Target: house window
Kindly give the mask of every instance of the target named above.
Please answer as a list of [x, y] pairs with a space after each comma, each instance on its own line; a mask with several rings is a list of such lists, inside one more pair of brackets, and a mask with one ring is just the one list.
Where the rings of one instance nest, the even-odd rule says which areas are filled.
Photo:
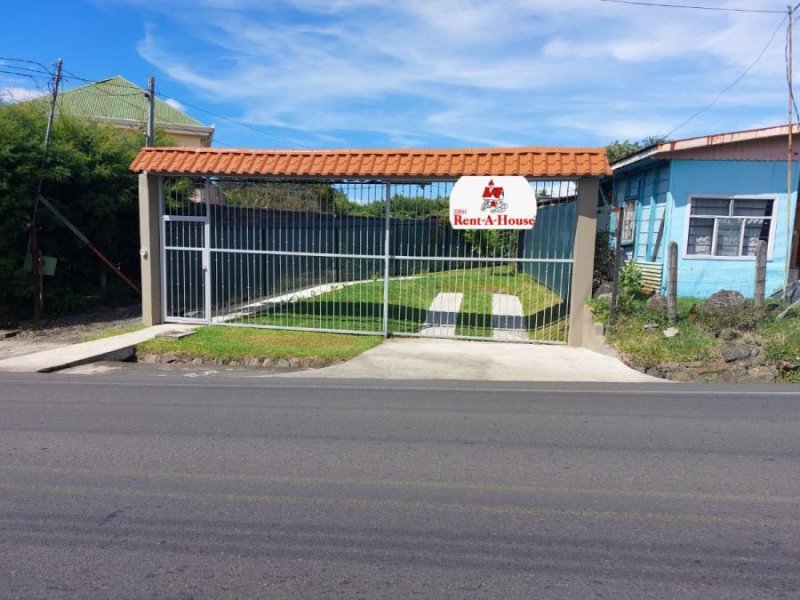
[[689, 224], [686, 255], [693, 256], [738, 257], [755, 256], [757, 241], [763, 240], [769, 243], [769, 239], [773, 215], [774, 199], [746, 198], [707, 198], [697, 197], [691, 199]]
[[636, 205], [636, 198], [628, 199], [623, 203], [621, 234], [620, 244], [630, 244], [634, 242], [635, 221]]

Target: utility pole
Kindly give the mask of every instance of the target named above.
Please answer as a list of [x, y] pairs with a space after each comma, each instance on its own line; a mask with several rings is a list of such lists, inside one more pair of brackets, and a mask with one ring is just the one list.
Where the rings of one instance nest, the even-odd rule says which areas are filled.
[[155, 117], [154, 113], [155, 107], [155, 87], [154, 78], [152, 75], [148, 77], [148, 89], [146, 95], [148, 101], [147, 120], [146, 143], [146, 147], [154, 147], [154, 125]]
[[37, 219], [39, 202], [41, 196], [49, 146], [52, 135], [58, 92], [61, 80], [63, 61], [58, 58], [53, 83], [48, 120], [46, 129], [40, 168], [40, 176], [37, 188], [32, 219], [30, 240], [34, 298], [33, 312], [34, 322], [37, 327], [39, 323], [43, 306], [43, 292], [42, 259], [41, 252], [39, 248], [37, 231], [38, 223]]
[[786, 208], [787, 248], [785, 268], [785, 278], [784, 297], [787, 297], [789, 285], [789, 272], [791, 257], [791, 205], [792, 193], [793, 127], [793, 85], [792, 81], [793, 69], [793, 49], [792, 45], [793, 31], [793, 9], [791, 5], [787, 5], [788, 14], [787, 37], [787, 72], [788, 94], [788, 132], [787, 155], [787, 193]]

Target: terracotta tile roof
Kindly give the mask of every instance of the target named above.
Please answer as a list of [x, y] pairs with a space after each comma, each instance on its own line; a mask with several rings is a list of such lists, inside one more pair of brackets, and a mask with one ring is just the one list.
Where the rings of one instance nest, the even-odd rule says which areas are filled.
[[166, 174], [303, 177], [370, 178], [418, 177], [427, 178], [452, 178], [464, 175], [520, 175], [529, 177], [566, 178], [585, 176], [598, 176], [611, 173], [604, 148], [557, 148], [535, 147], [435, 150], [422, 149], [334, 150], [289, 151], [279, 150], [247, 150], [171, 147], [171, 148], [143, 148], [131, 166], [132, 171]]

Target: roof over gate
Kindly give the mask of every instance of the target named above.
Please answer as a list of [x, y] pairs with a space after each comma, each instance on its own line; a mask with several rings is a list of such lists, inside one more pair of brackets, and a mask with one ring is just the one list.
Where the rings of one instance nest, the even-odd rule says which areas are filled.
[[332, 150], [293, 151], [279, 150], [249, 150], [169, 147], [171, 148], [143, 148], [131, 166], [132, 171], [164, 174], [304, 177], [381, 178], [403, 177], [450, 178], [465, 175], [517, 175], [547, 178], [567, 178], [611, 174], [604, 148], [562, 148], [532, 147], [434, 150], [426, 149]]

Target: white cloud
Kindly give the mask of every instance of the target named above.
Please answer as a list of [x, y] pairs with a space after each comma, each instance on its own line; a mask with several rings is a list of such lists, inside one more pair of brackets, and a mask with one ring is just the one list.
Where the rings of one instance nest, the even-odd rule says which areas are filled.
[[165, 104], [166, 104], [174, 108], [179, 111], [184, 112], [185, 112], [185, 108], [179, 101], [172, 98], [168, 98], [164, 100]]
[[[578, 0], [499, 0], [493, 3], [471, 0], [277, 0], [267, 3], [244, 0], [195, 0], [189, 12], [187, 0], [152, 5], [141, 0], [129, 0], [169, 21], [149, 28], [139, 45], [139, 54], [173, 78], [236, 110], [229, 115], [262, 125], [295, 129], [311, 144], [363, 135], [388, 142], [411, 141], [427, 144], [601, 144], [613, 138], [634, 138], [666, 133], [708, 103], [756, 58], [782, 18], [780, 14], [724, 13], [651, 8]], [[677, 135], [708, 133], [715, 124], [727, 130], [781, 118], [783, 42], [781, 33], [752, 72], [710, 110]], [[783, 9], [768, 0], [739, 0], [723, 2], [728, 7]]]
[[7, 103], [15, 103], [22, 102], [39, 97], [43, 95], [41, 91], [37, 89], [21, 87], [0, 87], [0, 102]]

